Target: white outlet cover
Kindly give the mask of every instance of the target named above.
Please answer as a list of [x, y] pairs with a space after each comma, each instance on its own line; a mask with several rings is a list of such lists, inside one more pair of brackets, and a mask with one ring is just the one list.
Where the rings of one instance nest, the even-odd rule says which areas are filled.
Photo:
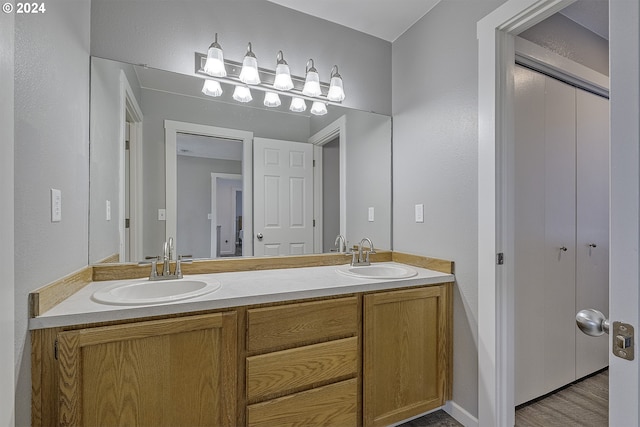
[[51, 222], [61, 222], [61, 215], [62, 211], [61, 200], [61, 190], [57, 189], [51, 189]]
[[165, 221], [166, 219], [166, 209], [160, 208], [162, 209], [158, 209], [158, 220], [161, 221]]
[[368, 210], [368, 220], [369, 222], [373, 222], [374, 220], [374, 207], [369, 207]]
[[416, 204], [415, 207], [415, 222], [418, 223], [423, 223], [424, 221], [424, 204]]
[[110, 221], [111, 219], [111, 204], [110, 200], [106, 200], [106, 221]]

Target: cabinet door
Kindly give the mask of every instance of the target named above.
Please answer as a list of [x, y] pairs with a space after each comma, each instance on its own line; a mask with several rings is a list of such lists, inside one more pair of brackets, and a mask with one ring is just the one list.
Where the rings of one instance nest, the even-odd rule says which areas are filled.
[[237, 333], [235, 312], [230, 312], [69, 331], [58, 334], [60, 425], [199, 426], [231, 426], [235, 424], [237, 399]]
[[382, 426], [391, 424], [425, 412], [443, 405], [449, 394], [450, 368], [448, 364], [451, 348], [448, 287], [444, 285], [407, 290], [403, 290], [364, 295], [364, 426]]

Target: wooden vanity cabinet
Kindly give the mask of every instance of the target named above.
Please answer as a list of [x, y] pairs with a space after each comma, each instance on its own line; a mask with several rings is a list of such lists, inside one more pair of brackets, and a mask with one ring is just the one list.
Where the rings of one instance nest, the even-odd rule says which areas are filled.
[[360, 305], [358, 296], [348, 297], [251, 309], [247, 310], [246, 397], [247, 401], [246, 424], [251, 427], [285, 426], [356, 426], [360, 424], [360, 381], [360, 355], [359, 342], [360, 320]]
[[57, 334], [57, 351], [59, 371], [59, 425], [82, 425], [213, 426], [235, 426], [237, 406], [236, 384], [237, 348], [236, 312], [220, 313], [66, 331]]
[[386, 426], [426, 412], [441, 406], [451, 397], [451, 367], [452, 353], [450, 284], [369, 294], [364, 295], [364, 357], [363, 378], [364, 426]]

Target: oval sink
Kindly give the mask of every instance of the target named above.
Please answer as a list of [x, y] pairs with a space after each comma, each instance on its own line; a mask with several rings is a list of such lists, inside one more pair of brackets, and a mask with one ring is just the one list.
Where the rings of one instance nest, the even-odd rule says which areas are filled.
[[417, 271], [411, 268], [397, 265], [381, 264], [372, 264], [368, 266], [355, 266], [347, 265], [337, 269], [338, 272], [347, 275], [355, 277], [371, 279], [393, 279], [408, 278], [417, 275]]
[[212, 292], [220, 288], [221, 284], [217, 281], [210, 281], [206, 282], [197, 280], [185, 279], [176, 279], [178, 280], [152, 281], [148, 280], [114, 284], [95, 292], [92, 296], [93, 300], [100, 303], [116, 305], [138, 305], [155, 304], [178, 301], [201, 296]]

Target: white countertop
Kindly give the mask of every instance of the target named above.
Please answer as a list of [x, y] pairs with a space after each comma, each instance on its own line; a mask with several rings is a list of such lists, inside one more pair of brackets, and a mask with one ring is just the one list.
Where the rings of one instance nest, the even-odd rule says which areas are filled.
[[48, 311], [37, 317], [29, 320], [29, 330], [121, 320], [251, 305], [380, 290], [451, 282], [455, 281], [453, 275], [393, 262], [374, 264], [388, 264], [409, 267], [417, 271], [417, 275], [409, 278], [401, 279], [365, 279], [341, 274], [336, 270], [341, 266], [326, 266], [237, 272], [191, 275], [185, 275], [185, 279], [206, 280], [218, 280], [222, 286], [216, 291], [196, 298], [160, 304], [129, 306], [101, 304], [90, 299], [93, 293], [115, 283], [148, 280], [144, 279], [93, 282]]

